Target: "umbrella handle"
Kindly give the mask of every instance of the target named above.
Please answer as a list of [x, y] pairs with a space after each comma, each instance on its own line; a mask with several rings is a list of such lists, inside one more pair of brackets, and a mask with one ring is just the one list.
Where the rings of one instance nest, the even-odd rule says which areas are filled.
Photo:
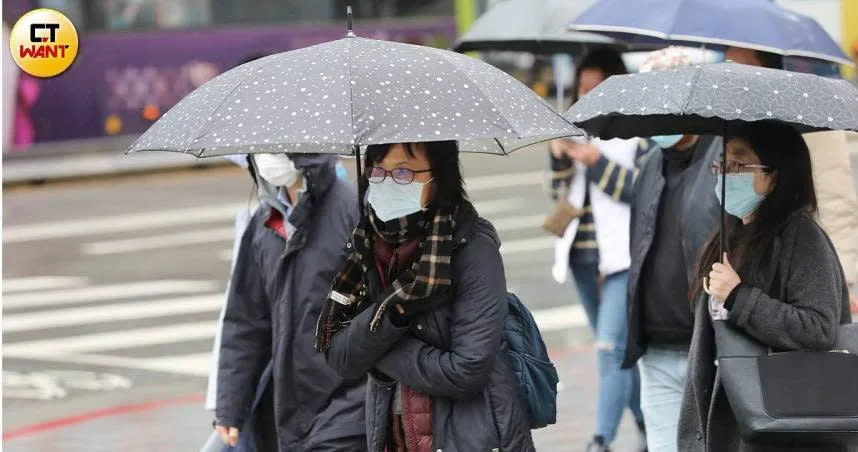
[[353, 149], [353, 153], [355, 157], [356, 167], [356, 180], [358, 188], [358, 204], [360, 217], [362, 218], [363, 214], [364, 206], [363, 200], [364, 194], [362, 188], [362, 166], [360, 154], [360, 148], [358, 145], [354, 145]]
[[720, 256], [723, 256], [727, 251], [727, 241], [726, 234], [727, 218], [725, 201], [726, 203], [726, 179], [727, 157], [727, 126], [725, 122], [722, 140], [721, 169], [720, 175], [721, 179], [721, 194], [720, 198], [721, 216], [720, 249]]

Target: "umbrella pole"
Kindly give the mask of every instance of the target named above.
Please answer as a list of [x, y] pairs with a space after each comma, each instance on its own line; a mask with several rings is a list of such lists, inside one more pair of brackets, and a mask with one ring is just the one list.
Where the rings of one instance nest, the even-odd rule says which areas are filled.
[[353, 145], [353, 153], [355, 158], [356, 166], [356, 180], [358, 188], [358, 201], [359, 213], [362, 218], [363, 212], [363, 196], [364, 194], [362, 188], [362, 167], [360, 155], [360, 147], [357, 145]]
[[725, 122], [722, 138], [721, 171], [720, 178], [721, 176], [721, 222], [720, 245], [720, 252], [719, 261], [721, 260], [723, 255], [727, 252], [727, 243], [726, 232], [727, 221], [725, 201], [726, 201], [726, 177], [727, 155], [727, 126]]

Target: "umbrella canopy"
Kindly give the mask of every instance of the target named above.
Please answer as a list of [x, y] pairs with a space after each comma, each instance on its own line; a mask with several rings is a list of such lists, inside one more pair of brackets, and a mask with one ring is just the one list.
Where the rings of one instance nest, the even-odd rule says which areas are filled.
[[462, 151], [504, 154], [534, 143], [562, 136], [581, 135], [580, 131], [559, 115], [532, 91], [507, 74], [487, 64], [457, 53], [426, 47], [355, 37], [351, 35], [343, 39], [259, 59], [228, 71], [205, 84], [181, 100], [131, 145], [129, 152], [159, 150], [190, 153], [199, 157], [229, 154], [289, 152], [355, 154], [355, 147], [383, 143], [457, 140]]
[[809, 17], [791, 11], [768, 0], [600, 0], [568, 25], [571, 30], [597, 32], [631, 43], [653, 43], [685, 45], [696, 45], [705, 44], [709, 47], [735, 46], [784, 55], [807, 57], [849, 65], [853, 64], [837, 44], [816, 21]]
[[559, 53], [580, 54], [585, 52], [588, 47], [608, 45], [624, 47], [620, 42], [597, 33], [571, 32], [566, 30], [566, 26], [570, 20], [576, 17], [592, 2], [580, 1], [545, 0], [507, 0], [498, 3], [478, 18], [469, 31], [452, 48], [458, 52], [496, 50], [529, 52], [534, 53]]
[[742, 121], [775, 120], [790, 124], [802, 132], [822, 130], [858, 130], [858, 88], [846, 81], [826, 78], [812, 75], [731, 63], [692, 66], [673, 70], [615, 76], [611, 77], [578, 101], [564, 116], [593, 135], [603, 138], [646, 136], [681, 133], [690, 134], [722, 134], [729, 122]]

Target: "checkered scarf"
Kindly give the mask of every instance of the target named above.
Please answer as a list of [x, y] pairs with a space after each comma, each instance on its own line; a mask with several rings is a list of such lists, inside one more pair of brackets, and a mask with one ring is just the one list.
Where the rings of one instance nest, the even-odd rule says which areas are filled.
[[[370, 324], [370, 331], [376, 331], [389, 306], [424, 300], [437, 291], [448, 289], [451, 284], [451, 258], [454, 247], [453, 235], [455, 228], [455, 211], [436, 210], [429, 220], [423, 211], [385, 223], [378, 220], [369, 207], [367, 213], [355, 229], [348, 247], [352, 249], [344, 266], [336, 278], [317, 324], [316, 333], [316, 350], [321, 351], [327, 350], [335, 333], [371, 304], [375, 303], [375, 311]], [[397, 245], [421, 236], [420, 256], [409, 269], [403, 270], [375, 301], [368, 298], [365, 283], [365, 276], [369, 265], [374, 265], [371, 240], [380, 239]]]

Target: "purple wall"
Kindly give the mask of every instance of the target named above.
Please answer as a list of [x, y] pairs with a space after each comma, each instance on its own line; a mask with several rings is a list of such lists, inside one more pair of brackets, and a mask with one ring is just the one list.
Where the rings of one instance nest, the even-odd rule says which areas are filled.
[[[252, 54], [281, 52], [340, 38], [345, 34], [342, 26], [322, 26], [306, 27], [285, 26], [205, 29], [195, 30], [90, 34], [82, 36], [77, 60], [67, 72], [53, 79], [39, 80], [41, 94], [30, 112], [36, 124], [36, 142], [105, 136], [105, 120], [111, 115], [121, 120], [122, 126], [119, 134], [141, 133], [152, 123], [142, 117], [142, 106], [149, 104], [155, 105], [162, 113], [196, 87]], [[379, 26], [357, 27], [356, 32], [360, 36], [441, 46], [448, 46], [455, 36], [455, 24], [451, 18], [437, 21]]]

